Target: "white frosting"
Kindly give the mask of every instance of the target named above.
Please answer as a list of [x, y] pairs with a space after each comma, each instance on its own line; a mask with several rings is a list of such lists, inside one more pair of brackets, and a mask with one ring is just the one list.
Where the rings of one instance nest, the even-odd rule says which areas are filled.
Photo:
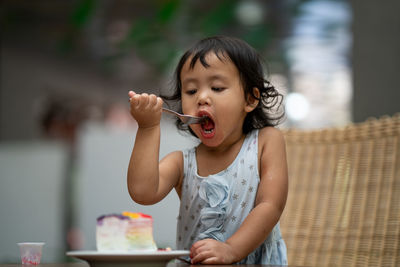
[[115, 215], [103, 216], [98, 220], [96, 228], [96, 245], [98, 251], [132, 251], [136, 250], [145, 251], [151, 251], [158, 250], [153, 238], [152, 219], [150, 218], [132, 218]]

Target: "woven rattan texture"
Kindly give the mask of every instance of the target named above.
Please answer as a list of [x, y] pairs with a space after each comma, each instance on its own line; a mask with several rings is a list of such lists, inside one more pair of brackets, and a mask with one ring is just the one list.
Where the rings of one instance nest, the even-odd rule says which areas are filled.
[[390, 117], [384, 117], [345, 127], [317, 130], [284, 130], [287, 148], [289, 175], [289, 193], [286, 207], [281, 219], [282, 234], [288, 246], [289, 265], [314, 266], [400, 266], [400, 114]]

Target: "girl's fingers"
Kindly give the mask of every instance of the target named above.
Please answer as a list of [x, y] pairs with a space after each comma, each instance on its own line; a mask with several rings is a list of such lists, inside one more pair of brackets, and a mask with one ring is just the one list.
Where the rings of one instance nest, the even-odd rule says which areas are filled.
[[129, 91], [128, 94], [128, 95], [131, 99], [135, 94], [135, 92], [133, 91]]
[[214, 256], [212, 251], [207, 250], [199, 253], [194, 257], [191, 260], [192, 263], [201, 263], [206, 262], [211, 260]]
[[152, 108], [151, 109], [155, 106], [156, 106], [157, 102], [157, 96], [153, 94], [151, 94], [150, 96], [149, 94], [148, 100], [149, 98], [148, 104], [148, 108]]
[[129, 91], [128, 94], [130, 98], [129, 101], [135, 110], [147, 110], [156, 111], [162, 108], [163, 102], [162, 98], [155, 96], [157, 95], [144, 93], [142, 94], [137, 94], [133, 91]]
[[157, 97], [156, 100], [157, 101], [156, 106], [157, 109], [161, 109], [163, 105], [163, 101], [161, 97]]
[[146, 94], [135, 94], [133, 97], [134, 108], [137, 110], [142, 110], [146, 108], [148, 103], [148, 95]]
[[140, 96], [141, 95], [135, 94], [130, 98], [130, 103], [132, 104], [134, 108], [137, 108], [139, 106], [140, 100]]
[[203, 243], [201, 239], [200, 241], [195, 242], [191, 247], [190, 251], [191, 253], [192, 254], [196, 252], [196, 251], [202, 244]]
[[146, 108], [148, 106], [149, 100], [149, 95], [146, 93], [144, 93], [140, 95], [140, 100], [139, 107], [142, 108]]
[[206, 244], [207, 244], [204, 240], [200, 240], [193, 244], [190, 250], [190, 257], [195, 257], [203, 252], [207, 250], [207, 248]]

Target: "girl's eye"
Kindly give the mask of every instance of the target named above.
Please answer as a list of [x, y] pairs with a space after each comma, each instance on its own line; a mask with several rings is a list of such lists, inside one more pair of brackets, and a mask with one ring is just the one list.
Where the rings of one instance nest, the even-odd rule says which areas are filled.
[[213, 87], [211, 88], [214, 92], [215, 91], [219, 92], [224, 90], [226, 88], [218, 87]]
[[191, 90], [186, 90], [186, 94], [191, 95], [195, 94], [197, 91], [196, 89], [189, 89]]

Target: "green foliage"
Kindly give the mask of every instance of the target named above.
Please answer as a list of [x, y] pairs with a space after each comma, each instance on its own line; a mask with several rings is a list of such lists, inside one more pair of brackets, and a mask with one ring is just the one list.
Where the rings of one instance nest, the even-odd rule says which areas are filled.
[[[229, 35], [244, 39], [262, 53], [267, 50], [278, 28], [272, 17], [266, 17], [257, 25], [243, 25], [238, 19], [237, 14], [239, 5], [243, 4], [245, 0], [135, 0], [120, 1], [98, 0], [48, 1], [18, 1], [6, 0], [0, 13], [0, 21], [3, 33], [22, 41], [34, 38], [31, 44], [48, 49], [53, 49], [66, 56], [74, 55], [89, 60], [95, 60], [99, 66], [107, 65], [107, 70], [112, 71], [113, 62], [117, 62], [120, 57], [133, 52], [149, 65], [162, 72], [173, 62], [181, 51], [186, 49], [189, 45], [203, 37], [215, 35]], [[123, 33], [116, 39], [110, 38], [113, 34], [110, 30], [115, 21], [117, 26], [122, 21], [128, 28], [122, 29]], [[266, 1], [254, 1], [259, 4], [261, 8], [271, 9], [278, 0]], [[93, 52], [93, 46], [98, 50]]]
[[171, 0], [169, 1], [162, 1], [162, 4], [156, 17], [161, 23], [166, 23], [173, 19], [181, 3], [180, 2], [182, 1], [178, 0]]
[[215, 35], [223, 32], [224, 28], [230, 25], [234, 26], [235, 22], [234, 17], [235, 13], [235, 9], [237, 1], [225, 0], [218, 2], [219, 4], [207, 13], [201, 16], [201, 26], [200, 30], [207, 35]]
[[94, 0], [83, 0], [78, 3], [78, 4], [71, 17], [71, 22], [73, 26], [79, 28], [83, 26], [90, 18], [95, 8], [95, 4]]
[[239, 1], [235, 0], [211, 1], [184, 1], [174, 0], [170, 1], [162, 1], [152, 7], [157, 10], [153, 16], [141, 17], [135, 17], [132, 21], [129, 33], [121, 43], [120, 48], [124, 51], [128, 51], [133, 48], [137, 54], [163, 72], [177, 54], [184, 47], [202, 37], [223, 34], [232, 35], [243, 39], [261, 51], [265, 50], [271, 39], [271, 34], [274, 33], [273, 24], [265, 21], [261, 24], [253, 26], [243, 26], [237, 21], [235, 12]]

